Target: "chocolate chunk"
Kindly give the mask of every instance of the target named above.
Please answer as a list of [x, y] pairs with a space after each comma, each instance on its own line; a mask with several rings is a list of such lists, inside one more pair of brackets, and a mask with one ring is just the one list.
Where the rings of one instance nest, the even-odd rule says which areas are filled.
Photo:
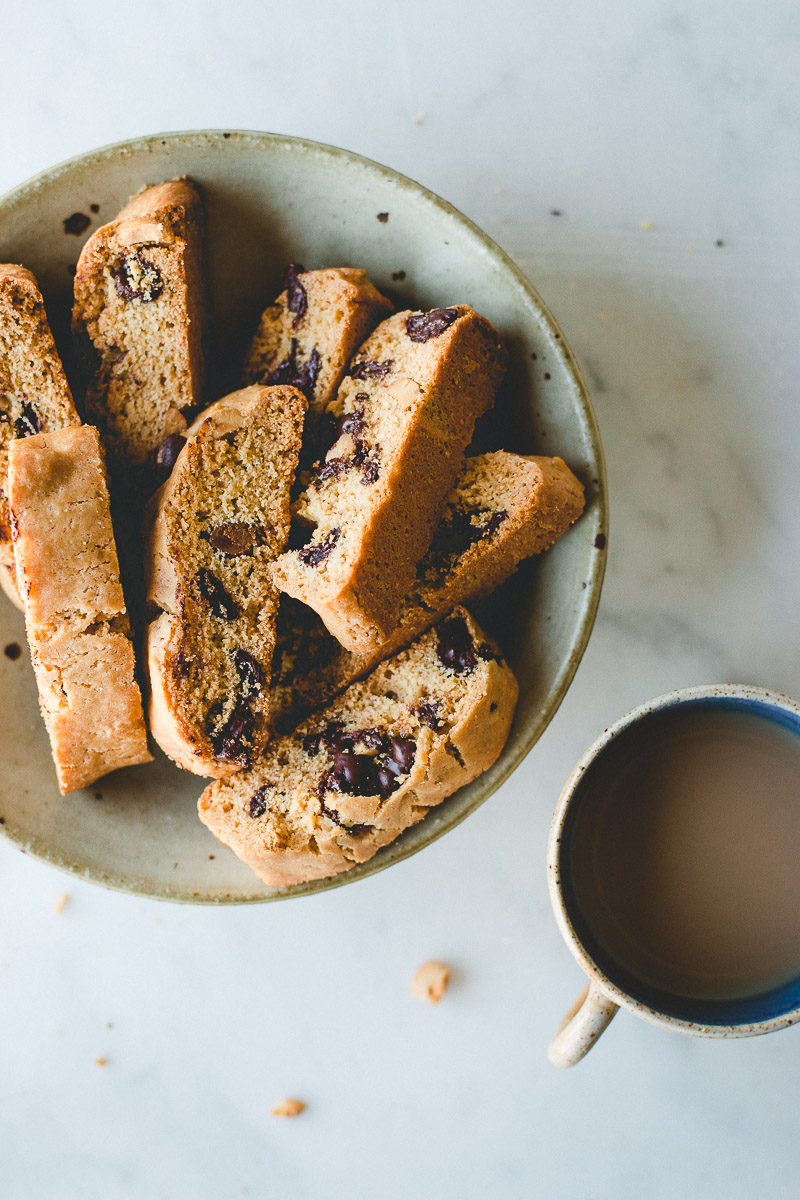
[[353, 464], [349, 458], [343, 457], [337, 457], [320, 464], [315, 470], [311, 485], [317, 489], [321, 488], [325, 483], [331, 480], [337, 480], [351, 469]]
[[356, 449], [356, 462], [362, 469], [360, 482], [365, 486], [374, 483], [378, 479], [380, 470], [381, 447], [377, 444], [369, 447], [362, 443], [358, 443]]
[[441, 706], [441, 701], [421, 702], [414, 710], [421, 724], [425, 725], [435, 731], [438, 731], [444, 728], [445, 722], [440, 718]]
[[82, 212], [74, 212], [67, 218], [63, 220], [64, 233], [79, 236], [84, 233], [91, 223], [91, 218]]
[[593, 547], [601, 550], [605, 548], [606, 544], [606, 536], [601, 533], [594, 538], [593, 543]]
[[255, 731], [255, 719], [247, 702], [240, 702], [234, 709], [229, 719], [222, 727], [211, 733], [210, 738], [216, 758], [246, 766], [250, 763], [253, 736]]
[[[304, 748], [310, 748], [313, 739], [317, 748], [324, 743], [333, 757], [333, 766], [320, 780], [318, 791], [321, 798], [328, 789], [351, 795], [379, 795], [384, 799], [400, 786], [400, 777], [409, 773], [415, 757], [416, 745], [412, 739], [386, 735], [381, 729], [368, 729], [347, 731], [336, 725], [330, 725], [323, 733], [304, 738]], [[365, 746], [369, 749], [378, 750], [378, 754], [356, 753], [354, 746]]]
[[378, 749], [384, 746], [385, 732], [378, 728], [367, 728], [347, 731], [339, 726], [331, 729], [329, 736], [332, 745], [336, 746], [353, 748], [357, 745], [363, 745], [372, 749]]
[[381, 212], [377, 214], [377, 220], [382, 223], [387, 223], [389, 219], [389, 212]]
[[284, 275], [284, 286], [287, 291], [287, 306], [289, 311], [294, 314], [293, 329], [298, 327], [307, 310], [307, 295], [304, 287], [297, 276], [305, 272], [305, 268], [301, 265], [289, 264]]
[[416, 752], [416, 743], [410, 738], [404, 738], [393, 736], [390, 740], [390, 760], [397, 765], [399, 769], [396, 773], [406, 774], [410, 771], [414, 761]]
[[245, 700], [249, 699], [261, 692], [264, 684], [264, 674], [258, 661], [248, 652], [237, 647], [232, 653], [233, 660], [241, 683], [241, 698]]
[[248, 803], [247, 808], [248, 815], [252, 818], [257, 819], [264, 815], [267, 809], [268, 803], [269, 791], [274, 785], [271, 784], [261, 785], [253, 795]]
[[11, 642], [5, 646], [4, 651], [6, 657], [12, 661], [18, 660], [22, 654], [22, 650], [19, 644], [15, 642]]
[[297, 551], [298, 557], [305, 565], [315, 567], [328, 558], [338, 541], [341, 532], [338, 527], [329, 531], [323, 541], [317, 544], [311, 544]]
[[441, 663], [458, 674], [469, 674], [477, 667], [477, 655], [466, 623], [460, 616], [444, 622], [437, 630], [437, 654]]
[[224, 522], [209, 531], [208, 540], [212, 548], [226, 557], [234, 557], [251, 555], [261, 539], [262, 532], [261, 527], [241, 522]]
[[209, 570], [202, 568], [195, 575], [195, 582], [198, 593], [208, 602], [211, 611], [214, 616], [226, 621], [235, 620], [241, 613], [240, 607], [228, 594], [220, 580]]
[[374, 767], [374, 760], [372, 756], [356, 754], [346, 749], [337, 749], [334, 753], [332, 773], [340, 791], [348, 794], [365, 795], [374, 794], [377, 790]]
[[164, 478], [168, 477], [172, 470], [179, 454], [187, 440], [184, 436], [178, 433], [173, 433], [166, 437], [159, 448], [156, 461], [159, 474]]
[[264, 385], [287, 385], [296, 387], [305, 395], [308, 400], [312, 399], [321, 361], [318, 350], [314, 347], [306, 363], [298, 363], [297, 358], [298, 345], [297, 339], [292, 338], [289, 355], [270, 372], [265, 375], [260, 382]]
[[419, 343], [425, 343], [433, 338], [441, 335], [458, 317], [458, 311], [454, 308], [438, 308], [425, 312], [412, 314], [406, 321], [406, 328], [408, 336], [412, 341]]
[[[351, 436], [355, 439], [362, 432], [364, 425], [364, 413], [360, 410], [354, 410], [353, 412], [344, 414], [335, 422], [334, 427], [335, 440], [346, 434]], [[360, 398], [369, 399], [365, 394], [360, 394]]]
[[141, 249], [137, 249], [134, 254], [122, 260], [113, 275], [117, 296], [126, 301], [137, 301], [144, 303], [156, 301], [163, 291], [163, 280], [160, 270], [145, 257]]
[[391, 370], [393, 366], [393, 360], [386, 360], [381, 363], [374, 361], [365, 361], [354, 365], [350, 371], [350, 375], [353, 379], [360, 380], [372, 380], [384, 378]]
[[100, 209], [100, 205], [96, 203], [93, 203], [89, 205], [91, 213], [95, 214], [99, 213]]
[[24, 438], [39, 433], [41, 429], [41, 426], [38, 414], [30, 402], [26, 401], [23, 405], [21, 416], [16, 419], [14, 424], [15, 434], [15, 438]]
[[406, 278], [406, 273], [403, 269], [392, 273], [392, 281], [404, 281]]

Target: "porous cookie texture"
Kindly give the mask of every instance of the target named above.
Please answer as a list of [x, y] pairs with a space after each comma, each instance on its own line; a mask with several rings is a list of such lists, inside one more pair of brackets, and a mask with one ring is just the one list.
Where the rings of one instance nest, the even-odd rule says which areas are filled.
[[6, 484], [9, 445], [12, 440], [80, 423], [49, 325], [42, 297], [35, 276], [21, 265], [0, 264], [0, 564], [14, 569], [14, 557]]
[[87, 418], [99, 427], [113, 466], [148, 463], [162, 444], [171, 412], [192, 409], [201, 403], [204, 369], [202, 338], [205, 319], [203, 221], [203, 206], [196, 186], [183, 178], [145, 188], [124, 207], [114, 221], [98, 229], [86, 243], [78, 261], [74, 287], [73, 327], [90, 374], [85, 398]]
[[243, 375], [244, 384], [288, 384], [296, 387], [306, 395], [309, 405], [306, 433], [333, 398], [354, 353], [379, 321], [393, 311], [393, 305], [368, 281], [365, 270], [353, 268], [331, 268], [307, 271], [300, 265], [290, 265], [285, 273], [283, 293], [263, 313], [245, 360]]
[[297, 727], [293, 733], [270, 742], [262, 759], [251, 769], [207, 788], [199, 800], [200, 819], [268, 884], [283, 886], [331, 876], [367, 860], [456, 790], [478, 776], [497, 759], [508, 735], [518, 692], [513, 673], [465, 610], [459, 609], [407, 649], [376, 668], [364, 681], [352, 685], [334, 702]]
[[296, 503], [295, 516], [308, 527], [306, 544], [279, 557], [273, 573], [278, 588], [313, 608], [333, 635], [350, 651], [367, 652], [385, 642], [395, 628], [402, 600], [413, 580], [417, 564], [427, 549], [448, 494], [456, 480], [476, 419], [490, 407], [505, 369], [506, 355], [491, 324], [467, 305], [421, 313], [400, 312], [382, 323], [358, 351], [330, 412], [336, 418], [335, 441]]
[[418, 636], [457, 605], [486, 597], [512, 574], [522, 559], [549, 548], [583, 511], [584, 498], [581, 484], [560, 457], [521, 456], [500, 451], [467, 459], [426, 554], [418, 566], [416, 576], [402, 604], [398, 624], [388, 640], [375, 650], [361, 655], [346, 650], [330, 635], [314, 611], [285, 595], [281, 600], [271, 688], [271, 719], [276, 729], [286, 729]]
[[24, 606], [27, 633], [43, 717], [49, 733], [60, 788], [63, 794], [86, 786], [114, 769], [150, 760], [129, 624], [120, 582], [102, 451], [96, 429], [87, 425], [30, 436], [10, 443], [8, 481], [17, 575]]
[[290, 521], [289, 494], [299, 455], [306, 400], [296, 388], [252, 386], [223, 398], [197, 419], [177, 455], [169, 478], [153, 498], [146, 560], [148, 604], [163, 611], [149, 626], [146, 636], [150, 726], [154, 739], [177, 764], [197, 774], [222, 777], [244, 768], [261, 749], [268, 733], [269, 684], [278, 596], [268, 569], [287, 542]]

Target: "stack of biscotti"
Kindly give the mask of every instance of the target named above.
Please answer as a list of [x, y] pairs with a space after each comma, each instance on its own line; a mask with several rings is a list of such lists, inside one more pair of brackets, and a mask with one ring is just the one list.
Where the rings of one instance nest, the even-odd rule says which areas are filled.
[[483, 598], [502, 584], [525, 557], [542, 552], [556, 541], [584, 509], [583, 489], [561, 458], [516, 455], [501, 451], [466, 459], [456, 487], [450, 496], [428, 552], [418, 565], [416, 576], [402, 604], [397, 625], [390, 637], [374, 651], [358, 654], [347, 650], [330, 635], [315, 611], [286, 596], [281, 603], [272, 683], [271, 720], [275, 728], [283, 730], [417, 637], [456, 606]]
[[461, 609], [389, 660], [289, 734], [272, 741], [256, 766], [206, 789], [199, 801], [200, 819], [266, 882], [278, 887], [330, 876], [366, 861], [448, 796], [486, 770], [497, 758], [508, 736], [517, 696], [517, 682], [502, 658], [465, 610]]

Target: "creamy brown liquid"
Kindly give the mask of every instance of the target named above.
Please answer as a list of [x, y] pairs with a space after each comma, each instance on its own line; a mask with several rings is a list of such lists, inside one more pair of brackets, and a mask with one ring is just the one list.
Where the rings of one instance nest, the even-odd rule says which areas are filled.
[[770, 719], [722, 705], [683, 707], [652, 716], [619, 736], [608, 753], [586, 776], [572, 840], [572, 877], [576, 903], [592, 934], [612, 958], [634, 976], [662, 990], [693, 998], [730, 999], [757, 994], [800, 975], [800, 735]]

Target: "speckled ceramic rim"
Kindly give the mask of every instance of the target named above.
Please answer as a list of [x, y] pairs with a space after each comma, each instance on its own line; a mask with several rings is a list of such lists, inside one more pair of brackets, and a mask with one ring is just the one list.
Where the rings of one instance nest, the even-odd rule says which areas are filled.
[[[256, 131], [223, 129], [159, 133], [112, 144], [73, 157], [35, 175], [0, 197], [0, 212], [11, 203], [34, 197], [37, 191], [77, 165], [83, 166], [174, 142], [207, 146], [242, 138], [251, 146], [317, 154], [371, 169], [403, 191], [416, 193], [465, 228], [480, 242], [487, 256], [500, 266], [541, 317], [553, 340], [553, 353], [559, 355], [575, 392], [591, 452], [591, 470], [596, 483], [596, 498], [590, 515], [594, 535], [608, 536], [608, 506], [606, 472], [598, 427], [585, 384], [560, 327], [530, 282], [510, 258], [492, 239], [448, 202], [404, 175], [353, 152], [305, 139]], [[594, 624], [605, 570], [606, 551], [596, 552], [587, 576], [584, 602], [573, 644], [537, 716], [520, 736], [502, 769], [466, 806], [443, 813], [423, 845], [429, 845], [456, 826], [492, 795], [520, 764], [550, 723], [565, 695], [585, 651]], [[262, 903], [329, 890], [372, 875], [424, 848], [420, 845], [407, 845], [402, 837], [366, 863], [340, 875], [284, 889], [267, 896], [206, 898], [179, 892], [165, 893], [93, 873], [90, 880], [112, 889], [176, 902], [221, 904]], [[86, 877], [82, 866], [55, 858], [47, 846], [28, 841], [23, 848], [32, 856], [70, 873]], [[6, 829], [0, 835], [13, 840]]]
[[791, 1007], [779, 1015], [763, 1020], [729, 1024], [708, 1024], [679, 1018], [643, 1003], [612, 982], [583, 945], [567, 910], [563, 885], [565, 878], [562, 860], [568, 848], [564, 833], [565, 822], [583, 777], [618, 735], [640, 720], [657, 712], [688, 703], [737, 701], [744, 706], [755, 707], [767, 717], [785, 716], [800, 726], [800, 704], [788, 696], [749, 685], [703, 685], [669, 692], [632, 710], [603, 732], [582, 757], [567, 780], [555, 810], [548, 844], [548, 878], [551, 901], [559, 928], [574, 957], [596, 987], [616, 1004], [655, 1025], [690, 1035], [721, 1038], [759, 1035], [784, 1028], [800, 1020], [800, 1007]]

